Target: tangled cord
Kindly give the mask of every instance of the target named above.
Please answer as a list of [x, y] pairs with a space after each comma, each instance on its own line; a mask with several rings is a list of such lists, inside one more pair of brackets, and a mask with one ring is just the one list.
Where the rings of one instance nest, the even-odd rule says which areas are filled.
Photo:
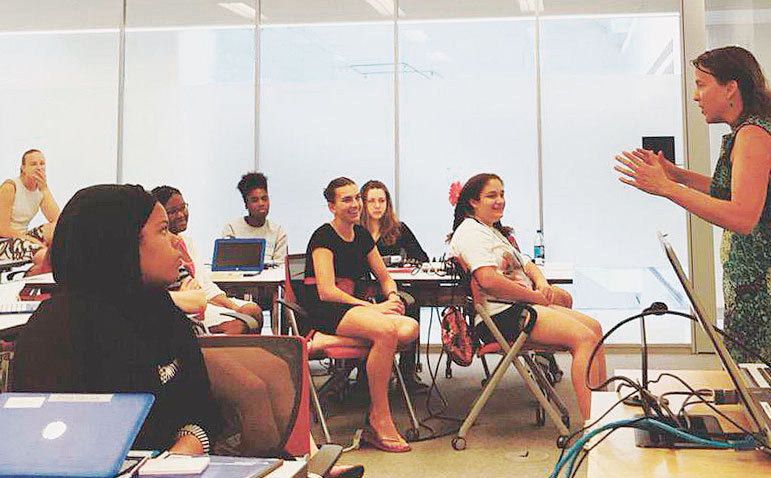
[[[632, 388], [632, 392], [618, 400], [598, 418], [570, 435], [558, 437], [557, 444], [562, 450], [550, 478], [557, 478], [565, 468], [567, 478], [573, 478], [588, 454], [592, 450], [619, 428], [636, 428], [644, 430], [661, 432], [695, 444], [710, 448], [743, 450], [756, 449], [771, 450], [762, 436], [755, 434], [740, 425], [704, 397], [710, 395], [710, 391], [702, 389], [696, 390], [683, 379], [672, 373], [662, 373], [648, 383], [655, 383], [666, 377], [671, 377], [687, 388], [688, 392], [669, 392], [656, 399], [650, 392], [628, 377], [620, 376], [613, 376], [596, 385], [591, 385], [590, 372], [593, 361], [605, 340], [621, 326], [649, 315], [659, 315], [670, 314], [696, 321], [692, 315], [670, 310], [658, 311], [646, 310], [641, 313], [623, 320], [606, 332], [595, 347], [590, 356], [585, 376], [585, 384], [591, 391], [601, 391], [613, 382], [622, 382], [618, 389], [625, 386]], [[717, 441], [687, 432], [673, 426], [667, 422], [679, 423], [678, 417], [685, 414], [685, 407], [696, 403], [702, 403], [734, 426], [744, 434], [744, 438], [739, 440]], [[643, 402], [654, 400], [656, 407], [645, 407], [646, 413], [653, 413], [658, 416], [648, 415], [636, 418], [612, 422], [590, 431], [576, 440], [578, 436], [593, 428], [621, 403], [639, 392]], [[757, 352], [747, 347], [734, 337], [713, 325], [713, 329], [730, 341], [744, 352], [754, 357], [771, 369], [769, 362]], [[677, 416], [674, 416], [663, 398], [677, 393], [686, 394], [686, 399]], [[594, 443], [585, 448], [588, 441], [596, 435], [606, 431], [606, 434]], [[695, 397], [698, 401], [690, 402]]]

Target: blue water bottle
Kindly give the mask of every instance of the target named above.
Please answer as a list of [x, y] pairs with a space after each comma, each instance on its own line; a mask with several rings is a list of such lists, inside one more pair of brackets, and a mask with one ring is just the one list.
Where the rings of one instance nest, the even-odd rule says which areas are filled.
[[533, 256], [534, 262], [538, 265], [543, 265], [545, 260], [545, 253], [544, 236], [542, 230], [538, 228], [534, 241], [534, 252]]

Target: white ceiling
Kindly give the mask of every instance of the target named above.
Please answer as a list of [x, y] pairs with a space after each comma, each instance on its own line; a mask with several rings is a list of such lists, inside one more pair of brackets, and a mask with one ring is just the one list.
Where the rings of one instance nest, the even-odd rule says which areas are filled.
[[[2, 0], [0, 4], [0, 31], [37, 31], [102, 28], [117, 28], [121, 23], [123, 0]], [[251, 22], [217, 4], [226, 1], [239, 1], [254, 8], [258, 0], [127, 0], [127, 27], [153, 27], [219, 25], [243, 25]], [[262, 0], [262, 24], [386, 21], [390, 18], [380, 13], [365, 0]], [[399, 0], [399, 6], [403, 20], [497, 17], [532, 15], [532, 12], [522, 11], [519, 0]], [[578, 15], [673, 12], [679, 10], [679, 0], [542, 0], [545, 15]], [[707, 0], [708, 10], [719, 11], [724, 10], [752, 12], [743, 16], [758, 22], [764, 10], [771, 11], [771, 0]], [[717, 20], [727, 18], [717, 12], [711, 18]], [[521, 0], [524, 5], [533, 4], [536, 0]], [[372, 0], [386, 3], [392, 0]]]

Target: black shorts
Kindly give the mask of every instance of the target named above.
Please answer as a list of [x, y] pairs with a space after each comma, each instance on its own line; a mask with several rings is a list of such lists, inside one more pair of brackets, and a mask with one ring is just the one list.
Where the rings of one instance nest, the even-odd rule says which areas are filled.
[[[507, 341], [512, 341], [520, 334], [524, 310], [517, 307], [511, 306], [503, 311], [492, 316], [493, 321], [501, 332]], [[485, 344], [497, 342], [484, 320], [475, 326], [475, 332], [478, 338]]]
[[302, 334], [305, 335], [312, 330], [332, 335], [336, 334], [337, 327], [345, 314], [351, 309], [358, 305], [334, 302], [322, 301], [309, 301], [303, 305], [310, 317], [299, 324]]

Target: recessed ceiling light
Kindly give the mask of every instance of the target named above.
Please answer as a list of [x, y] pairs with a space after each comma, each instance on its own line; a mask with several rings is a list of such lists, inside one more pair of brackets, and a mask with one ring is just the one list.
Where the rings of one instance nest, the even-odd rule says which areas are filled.
[[218, 5], [240, 16], [253, 20], [256, 18], [256, 10], [252, 7], [242, 2], [225, 2], [223, 3], [218, 3]]
[[519, 7], [521, 12], [526, 13], [532, 13], [536, 12], [536, 7], [538, 12], [542, 12], [544, 9], [543, 0], [519, 0]]
[[[364, 0], [379, 13], [384, 16], [392, 16], [394, 12], [394, 4], [393, 0]], [[398, 16], [401, 17], [405, 14], [400, 7], [398, 10]]]

